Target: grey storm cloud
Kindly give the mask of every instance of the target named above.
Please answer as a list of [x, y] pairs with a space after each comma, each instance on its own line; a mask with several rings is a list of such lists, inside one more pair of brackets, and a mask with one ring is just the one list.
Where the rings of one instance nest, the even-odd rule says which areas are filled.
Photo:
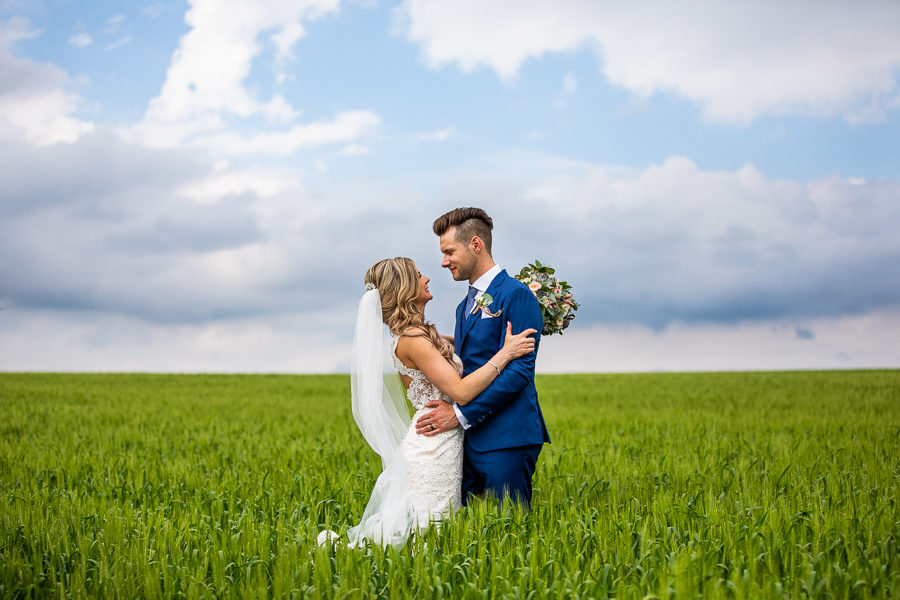
[[215, 203], [202, 204], [180, 197], [177, 188], [209, 173], [209, 168], [195, 161], [188, 152], [155, 150], [124, 142], [111, 133], [84, 134], [77, 142], [38, 148], [8, 143], [0, 153], [0, 179], [5, 183], [1, 205], [0, 248], [6, 259], [0, 264], [1, 294], [7, 303], [20, 307], [109, 311], [148, 317], [181, 318], [181, 314], [228, 312], [228, 308], [198, 308], [203, 294], [196, 289], [206, 282], [185, 271], [179, 259], [256, 242], [264, 238], [256, 216], [249, 210], [254, 198], [225, 196]]
[[112, 219], [121, 218], [128, 219], [140, 203], [150, 205], [166, 201], [174, 186], [187, 182], [209, 170], [186, 151], [156, 150], [125, 142], [113, 133], [101, 131], [81, 136], [75, 143], [39, 147], [23, 142], [5, 141], [0, 152], [0, 179], [3, 183], [3, 198], [0, 209], [4, 215], [31, 214], [57, 207], [76, 214]]
[[442, 212], [478, 197], [495, 220], [495, 257], [513, 273], [535, 258], [550, 263], [572, 284], [580, 304], [578, 323], [638, 323], [660, 329], [673, 322], [723, 322], [857, 314], [900, 305], [900, 241], [895, 233], [900, 225], [900, 184], [894, 181], [853, 182], [834, 177], [806, 184], [770, 180], [749, 166], [737, 172], [703, 172], [688, 160], [676, 158], [644, 170], [614, 174], [600, 166], [530, 184], [499, 185], [484, 178], [452, 183], [452, 194], [394, 196], [396, 188], [338, 192], [292, 189], [267, 197], [253, 192], [223, 193], [202, 202], [179, 193], [180, 188], [216, 174], [185, 151], [152, 150], [121, 141], [109, 132], [83, 136], [76, 143], [40, 148], [6, 146], [0, 152], [0, 176], [6, 188], [0, 206], [1, 300], [13, 307], [110, 312], [157, 322], [200, 322], [228, 318], [354, 310], [365, 269], [377, 259], [399, 255], [415, 258], [439, 295], [428, 311], [446, 329], [461, 291], [440, 268], [440, 252], [430, 222]]
[[0, 301], [13, 308], [110, 313], [161, 323], [196, 323], [266, 315], [352, 309], [362, 288], [362, 274], [374, 260], [388, 256], [430, 254], [439, 263], [436, 240], [430, 230], [431, 215], [426, 215], [427, 226], [418, 231], [423, 212], [411, 206], [392, 206], [386, 197], [378, 203], [333, 197], [305, 189], [293, 189], [266, 198], [253, 191], [215, 193], [201, 201], [185, 195], [183, 189], [217, 177], [216, 171], [184, 150], [157, 150], [125, 142], [111, 132], [86, 134], [73, 143], [37, 148], [26, 144], [5, 146], [0, 152], [0, 177], [6, 188], [0, 204], [0, 252], [7, 259], [0, 263]]
[[573, 286], [582, 306], [578, 316], [585, 322], [636, 322], [660, 329], [672, 322], [734, 322], [745, 320], [862, 314], [875, 309], [900, 306], [900, 239], [895, 233], [900, 225], [900, 185], [894, 181], [849, 182], [835, 177], [807, 184], [769, 180], [749, 166], [736, 173], [704, 173], [686, 159], [674, 159], [626, 178], [612, 178], [599, 167], [583, 176], [556, 178], [532, 190], [524, 203], [504, 208], [514, 230], [528, 229], [534, 233], [527, 239], [515, 238], [520, 256], [534, 256], [552, 263]]
[[110, 250], [131, 254], [179, 254], [187, 252], [208, 252], [238, 247], [263, 241], [266, 236], [260, 228], [255, 215], [249, 210], [256, 198], [254, 194], [241, 194], [230, 196], [225, 196], [215, 204], [182, 203], [155, 217], [152, 221], [129, 226], [122, 233], [109, 237]]

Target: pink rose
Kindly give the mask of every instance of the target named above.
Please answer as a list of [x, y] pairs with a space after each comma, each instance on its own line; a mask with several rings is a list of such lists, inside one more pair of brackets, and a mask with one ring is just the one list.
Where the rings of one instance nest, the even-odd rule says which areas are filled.
[[541, 284], [537, 282], [531, 282], [528, 287], [533, 292], [537, 291], [541, 288]]

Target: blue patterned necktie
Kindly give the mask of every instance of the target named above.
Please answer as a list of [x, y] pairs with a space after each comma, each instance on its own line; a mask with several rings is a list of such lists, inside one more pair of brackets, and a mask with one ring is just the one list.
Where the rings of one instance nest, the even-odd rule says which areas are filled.
[[478, 289], [473, 286], [469, 286], [469, 290], [467, 298], [465, 317], [467, 319], [471, 316], [472, 312], [475, 302], [475, 298], [478, 293]]

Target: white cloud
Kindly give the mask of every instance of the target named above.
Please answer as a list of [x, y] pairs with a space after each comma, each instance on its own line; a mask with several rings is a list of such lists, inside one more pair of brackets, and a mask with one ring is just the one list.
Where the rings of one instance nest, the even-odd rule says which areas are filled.
[[41, 32], [32, 30], [28, 21], [24, 19], [13, 19], [6, 23], [0, 23], [0, 139], [25, 140], [35, 144], [43, 145], [74, 141], [81, 134], [93, 129], [93, 124], [79, 119], [74, 115], [81, 102], [80, 97], [66, 90], [71, 81], [66, 73], [54, 66], [15, 57], [9, 49], [16, 41], [36, 37]]
[[311, 123], [304, 125], [296, 125], [285, 131], [259, 133], [249, 137], [245, 137], [235, 133], [224, 133], [211, 135], [203, 140], [202, 144], [212, 151], [230, 155], [257, 154], [284, 156], [292, 153], [301, 148], [345, 142], [353, 140], [373, 130], [379, 124], [380, 118], [371, 111], [349, 111], [339, 113], [332, 121]]
[[120, 38], [115, 41], [110, 43], [106, 45], [105, 50], [110, 51], [115, 50], [130, 43], [132, 40], [131, 36], [126, 36], [121, 38]]
[[449, 127], [421, 134], [417, 136], [417, 140], [422, 141], [442, 142], [447, 140], [454, 134], [455, 130], [453, 127]]
[[262, 113], [269, 121], [277, 123], [287, 123], [299, 117], [300, 111], [294, 109], [284, 97], [279, 94], [275, 94], [271, 100], [262, 105]]
[[[179, 147], [187, 144], [207, 149], [218, 155], [254, 155], [286, 156], [302, 148], [353, 141], [374, 130], [381, 118], [370, 110], [349, 110], [338, 113], [333, 118], [285, 127], [301, 115], [282, 94], [275, 93], [268, 99], [260, 99], [247, 81], [252, 66], [263, 51], [262, 36], [266, 34], [276, 49], [273, 77], [276, 86], [289, 78], [286, 67], [293, 57], [292, 48], [305, 34], [304, 22], [338, 11], [338, 0], [281, 0], [228, 2], [226, 10], [219, 0], [194, 0], [185, 18], [191, 29], [182, 39], [169, 67], [166, 80], [159, 95], [152, 99], [142, 122], [124, 129], [122, 133], [129, 139], [157, 147]], [[260, 124], [260, 118], [269, 124], [279, 125], [276, 130]]]
[[20, 40], [34, 39], [42, 34], [43, 30], [39, 29], [33, 29], [29, 20], [21, 17], [14, 17], [6, 22], [0, 22], [0, 47], [6, 48], [11, 46]]
[[370, 149], [368, 147], [358, 144], [351, 144], [339, 150], [338, 155], [348, 157], [366, 155], [370, 153]]
[[613, 4], [581, 0], [526, 3], [504, 0], [486, 3], [475, 0], [407, 0], [400, 11], [406, 38], [421, 45], [424, 58], [432, 68], [453, 63], [466, 73], [480, 67], [492, 68], [503, 80], [513, 80], [523, 62], [550, 52], [572, 52], [588, 47], [595, 52], [608, 81], [643, 96], [659, 93], [673, 93], [699, 103], [707, 117], [716, 121], [744, 124], [764, 114], [841, 115], [852, 121], [877, 119], [900, 104], [897, 75], [900, 64], [900, 4], [888, 0], [868, 2], [863, 5], [834, 1], [717, 3], [713, 2]]
[[290, 78], [286, 67], [288, 62], [294, 58], [293, 51], [293, 47], [305, 34], [305, 29], [300, 23], [291, 23], [271, 36], [271, 40], [275, 45], [277, 50], [275, 62], [275, 74], [276, 82], [279, 86]]
[[157, 18], [162, 15], [165, 11], [165, 7], [161, 2], [157, 2], [141, 9], [143, 13], [151, 18]]
[[174, 191], [175, 195], [185, 197], [202, 203], [213, 203], [224, 197], [251, 194], [266, 198], [305, 193], [299, 174], [295, 170], [283, 168], [263, 167], [254, 167], [233, 169], [226, 163], [222, 163], [212, 172], [197, 178], [193, 178]]
[[279, 58], [293, 58], [293, 47], [305, 34], [305, 29], [301, 24], [296, 22], [288, 24], [271, 36], [271, 40], [276, 46]]
[[109, 18], [105, 27], [104, 31], [109, 34], [113, 34], [116, 33], [125, 19], [124, 15], [119, 14]]
[[[214, 128], [221, 123], [221, 116], [248, 117], [266, 113], [268, 102], [259, 99], [244, 85], [253, 61], [263, 50], [258, 37], [265, 31], [275, 31], [271, 36], [282, 58], [288, 57], [292, 46], [304, 33], [303, 22], [337, 10], [339, 0], [269, 0], [265, 2], [222, 2], [218, 0], [193, 0], [185, 18], [191, 29], [182, 39], [172, 59], [161, 93], [151, 101], [145, 121], [157, 125], [187, 122], [202, 123], [202, 128]], [[282, 100], [279, 114], [292, 110]]]
[[92, 38], [89, 33], [84, 32], [72, 35], [68, 40], [71, 45], [78, 47], [84, 47], [88, 46], [93, 42]]

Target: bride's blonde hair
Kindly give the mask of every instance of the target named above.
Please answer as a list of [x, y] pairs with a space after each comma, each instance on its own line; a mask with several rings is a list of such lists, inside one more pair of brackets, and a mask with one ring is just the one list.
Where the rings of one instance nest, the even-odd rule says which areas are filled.
[[415, 303], [419, 295], [419, 275], [412, 260], [404, 257], [397, 257], [378, 261], [369, 268], [364, 277], [364, 283], [373, 285], [379, 292], [381, 300], [383, 321], [393, 334], [403, 336], [426, 336], [446, 360], [453, 365], [453, 346], [439, 335], [435, 326], [427, 322]]

